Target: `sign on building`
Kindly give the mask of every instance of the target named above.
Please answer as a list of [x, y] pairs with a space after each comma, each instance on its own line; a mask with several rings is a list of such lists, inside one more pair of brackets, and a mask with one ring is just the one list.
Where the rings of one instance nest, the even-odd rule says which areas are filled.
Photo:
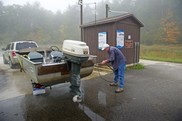
[[107, 39], [107, 32], [99, 32], [98, 35], [98, 47], [100, 50], [105, 43], [106, 45]]
[[116, 47], [120, 48], [124, 47], [124, 30], [117, 30], [116, 33]]

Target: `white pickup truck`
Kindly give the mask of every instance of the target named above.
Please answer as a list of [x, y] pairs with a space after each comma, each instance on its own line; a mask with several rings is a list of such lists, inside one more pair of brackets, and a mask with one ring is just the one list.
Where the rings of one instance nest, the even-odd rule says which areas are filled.
[[19, 51], [19, 50], [29, 48], [37, 48], [38, 46], [36, 42], [31, 40], [29, 41], [18, 41], [9, 43], [6, 47], [7, 48], [2, 48], [3, 52], [3, 63], [5, 64], [9, 64], [10, 68], [12, 68], [12, 69], [16, 67], [17, 69], [19, 66], [19, 64], [18, 59], [16, 55]]

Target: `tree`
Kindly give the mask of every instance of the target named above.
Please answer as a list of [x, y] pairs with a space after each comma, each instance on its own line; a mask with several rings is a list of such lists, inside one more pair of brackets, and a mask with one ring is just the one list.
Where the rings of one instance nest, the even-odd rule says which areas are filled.
[[171, 9], [168, 9], [166, 12], [166, 13], [165, 17], [161, 19], [161, 28], [162, 26], [161, 30], [162, 28], [161, 33], [161, 40], [162, 42], [171, 43], [177, 43], [177, 39], [180, 35], [181, 34], [175, 20], [173, 16], [173, 11], [172, 13]]
[[[0, 39], [1, 43], [13, 41], [18, 40], [35, 38], [36, 39], [42, 39], [40, 40], [35, 40], [45, 44], [47, 43], [58, 42], [65, 39], [80, 39], [80, 8], [77, 4], [68, 6], [67, 11], [54, 13], [41, 7], [40, 3], [36, 2], [33, 4], [28, 3], [22, 6], [18, 5], [14, 5], [4, 6], [0, 0]], [[180, 34], [182, 31], [182, 16], [181, 12], [182, 0], [104, 0], [97, 2], [96, 9], [96, 20], [106, 18], [106, 5], [107, 3], [112, 11], [118, 11], [117, 13], [109, 12], [109, 17], [118, 15], [122, 14], [120, 11], [132, 12], [144, 25], [141, 32], [141, 43], [146, 44], [162, 44], [163, 42], [178, 43], [182, 43], [182, 35]], [[95, 6], [91, 5], [84, 5], [83, 16], [84, 20], [83, 24], [95, 20]], [[170, 17], [166, 12], [167, 11], [168, 7], [172, 13]]]
[[67, 11], [64, 12], [63, 16], [64, 26], [62, 26], [64, 30], [64, 33], [66, 33], [66, 39], [78, 39], [79, 41], [80, 35], [80, 29], [79, 25], [80, 25], [79, 6], [77, 5], [72, 5], [74, 6], [69, 6], [67, 10]]

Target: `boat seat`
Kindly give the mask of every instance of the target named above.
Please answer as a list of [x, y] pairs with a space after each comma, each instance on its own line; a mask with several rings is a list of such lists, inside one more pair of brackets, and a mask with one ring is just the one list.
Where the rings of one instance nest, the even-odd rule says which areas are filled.
[[55, 62], [62, 62], [60, 61], [64, 59], [63, 52], [57, 51], [52, 51], [50, 54], [50, 59], [52, 59], [54, 63]]
[[37, 52], [30, 52], [28, 55], [28, 59], [31, 61], [36, 62], [43, 62], [43, 55]]

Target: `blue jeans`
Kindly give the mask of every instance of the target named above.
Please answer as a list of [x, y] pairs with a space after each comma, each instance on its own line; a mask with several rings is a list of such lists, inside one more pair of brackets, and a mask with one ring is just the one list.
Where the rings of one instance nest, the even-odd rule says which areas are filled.
[[122, 88], [124, 87], [124, 77], [126, 65], [127, 64], [123, 63], [119, 65], [118, 69], [114, 71], [114, 75], [115, 75], [114, 79], [114, 83], [117, 83], [119, 79], [119, 87]]

